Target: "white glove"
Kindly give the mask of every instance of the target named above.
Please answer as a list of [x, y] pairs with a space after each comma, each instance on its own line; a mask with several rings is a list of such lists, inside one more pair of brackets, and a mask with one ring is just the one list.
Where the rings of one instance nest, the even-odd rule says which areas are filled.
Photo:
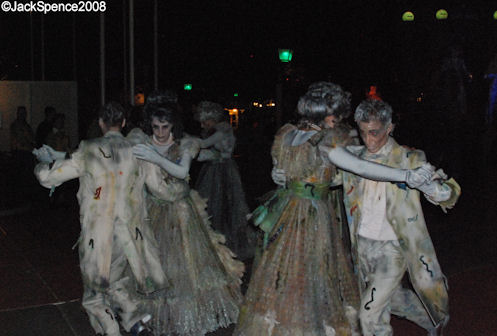
[[50, 163], [54, 161], [52, 157], [48, 151], [45, 148], [41, 147], [38, 149], [33, 149], [32, 154], [35, 155], [38, 161], [44, 163]]
[[66, 155], [66, 152], [58, 151], [55, 150], [51, 147], [45, 144], [41, 147], [45, 149], [46, 149], [53, 159], [53, 160], [64, 159], [65, 159]]
[[406, 176], [406, 182], [409, 187], [414, 189], [418, 189], [422, 191], [419, 187], [423, 185], [427, 184], [431, 182], [435, 171], [435, 167], [428, 163], [424, 163], [421, 167], [414, 169], [408, 169]]
[[276, 168], [277, 167], [273, 167], [271, 174], [272, 179], [274, 183], [281, 186], [285, 186], [286, 184], [286, 179], [285, 170]]
[[134, 145], [132, 150], [134, 155], [139, 159], [159, 165], [163, 160], [163, 156], [155, 150], [155, 148], [151, 145], [143, 144]]
[[452, 192], [451, 188], [446, 184], [443, 183], [448, 177], [442, 169], [438, 169], [432, 176], [430, 183], [418, 187], [419, 190], [423, 192], [426, 199], [433, 204], [437, 204], [444, 201], [448, 200], [451, 196]]

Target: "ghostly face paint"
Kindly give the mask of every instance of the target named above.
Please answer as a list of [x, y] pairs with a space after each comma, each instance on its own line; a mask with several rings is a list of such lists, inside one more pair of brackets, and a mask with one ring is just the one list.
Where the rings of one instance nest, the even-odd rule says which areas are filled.
[[329, 115], [325, 117], [324, 122], [325, 128], [330, 128], [330, 129], [335, 127], [336, 123], [336, 117], [333, 115]]
[[173, 137], [171, 132], [172, 126], [168, 121], [160, 121], [157, 117], [153, 117], [152, 120], [151, 125], [155, 141], [162, 145], [171, 143], [173, 141]]
[[359, 128], [361, 137], [365, 145], [370, 153], [376, 153], [385, 145], [388, 140], [389, 134], [394, 126], [391, 124], [387, 127], [377, 120], [373, 120], [368, 122], [362, 122], [362, 121], [358, 123]]

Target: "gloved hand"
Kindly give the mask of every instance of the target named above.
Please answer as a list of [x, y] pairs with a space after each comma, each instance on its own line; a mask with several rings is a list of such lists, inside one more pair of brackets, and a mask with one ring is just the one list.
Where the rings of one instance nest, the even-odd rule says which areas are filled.
[[281, 186], [285, 186], [286, 184], [286, 179], [285, 170], [276, 168], [277, 167], [273, 167], [271, 174], [271, 176], [273, 180], [274, 183]]
[[432, 179], [433, 180], [439, 180], [444, 181], [448, 179], [448, 175], [441, 169], [439, 169], [433, 174]]
[[47, 148], [40, 147], [39, 149], [33, 149], [32, 154], [35, 155], [38, 161], [44, 163], [49, 163], [53, 162], [53, 159], [49, 152], [45, 149]]
[[66, 155], [66, 152], [58, 151], [55, 150], [51, 147], [45, 144], [41, 147], [45, 149], [46, 149], [53, 159], [53, 160], [64, 159], [65, 159]]
[[415, 189], [419, 189], [419, 187], [432, 181], [432, 176], [434, 175], [435, 167], [428, 163], [422, 164], [422, 166], [415, 169], [408, 169], [406, 176], [406, 182], [409, 187]]
[[422, 191], [426, 199], [433, 204], [437, 204], [444, 201], [448, 200], [451, 196], [452, 191], [450, 187], [443, 183], [448, 177], [442, 169], [439, 169], [433, 174], [430, 182], [419, 187], [418, 186], [418, 190]]
[[139, 159], [159, 165], [163, 160], [163, 156], [157, 152], [153, 146], [148, 144], [138, 144], [133, 147], [132, 151], [135, 156]]

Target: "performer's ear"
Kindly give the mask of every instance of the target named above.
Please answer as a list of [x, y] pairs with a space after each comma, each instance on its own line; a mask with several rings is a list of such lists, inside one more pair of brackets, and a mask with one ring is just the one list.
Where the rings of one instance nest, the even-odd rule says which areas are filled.
[[102, 131], [102, 133], [106, 133], [104, 131], [106, 128], [106, 126], [102, 119], [103, 118], [99, 118], [98, 120], [98, 124], [100, 128]]
[[393, 132], [395, 128], [395, 124], [391, 123], [390, 124], [387, 129], [387, 134], [388, 132], [389, 136], [393, 136]]

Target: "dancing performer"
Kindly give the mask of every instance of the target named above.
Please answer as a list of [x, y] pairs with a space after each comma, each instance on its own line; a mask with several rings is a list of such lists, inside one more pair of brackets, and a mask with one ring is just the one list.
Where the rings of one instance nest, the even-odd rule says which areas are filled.
[[[162, 198], [174, 197], [174, 192], [168, 189], [162, 178], [153, 165], [136, 159], [132, 153], [132, 144], [120, 132], [125, 124], [125, 111], [118, 103], [110, 102], [100, 110], [99, 124], [105, 136], [81, 142], [77, 150], [71, 154], [55, 151], [47, 146], [33, 152], [41, 162], [35, 168], [35, 175], [44, 187], [49, 188], [58, 186], [64, 182], [79, 177], [80, 187], [78, 193], [81, 217], [81, 234], [79, 240], [79, 256], [84, 289], [82, 304], [88, 315], [92, 326], [97, 334], [112, 336], [121, 336], [118, 321], [118, 315], [125, 330], [132, 331], [133, 335], [144, 334], [145, 326], [141, 324], [152, 318], [134, 291], [130, 291], [130, 282], [136, 284], [139, 293], [159, 295], [168, 285], [159, 260], [159, 254], [153, 234], [147, 224], [144, 191], [146, 184], [148, 192]], [[124, 272], [129, 268], [132, 272]]]
[[[272, 148], [273, 164], [285, 173], [277, 182], [285, 186], [277, 190], [269, 201], [254, 212], [254, 222], [265, 232], [264, 251], [250, 281], [235, 335], [240, 336], [265, 335], [281, 336], [300, 335], [318, 336], [325, 335], [359, 335], [357, 316], [359, 305], [358, 283], [353, 273], [348, 251], [344, 248], [332, 204], [328, 200], [329, 186], [336, 173], [335, 164], [356, 173], [378, 180], [408, 181], [410, 186], [417, 186], [426, 182], [432, 173], [428, 166], [415, 171], [390, 168], [358, 159], [343, 148], [348, 142], [348, 132], [339, 133], [342, 128], [324, 128], [324, 119], [331, 114], [339, 118], [348, 113], [350, 105], [350, 94], [337, 85], [329, 82], [319, 82], [310, 86], [309, 90], [298, 102], [298, 112], [302, 117], [297, 125], [286, 124], [277, 132]], [[326, 146], [332, 148], [323, 158], [319, 146]]]
[[[137, 158], [153, 163], [160, 167], [163, 178], [175, 191], [178, 197], [170, 201], [148, 194], [148, 210], [151, 220], [150, 224], [160, 245], [162, 267], [173, 285], [166, 305], [157, 307], [157, 320], [154, 328], [157, 335], [202, 335], [236, 322], [242, 297], [240, 287], [244, 266], [242, 262], [234, 259], [235, 255], [224, 245], [224, 236], [212, 230], [206, 210], [206, 203], [195, 190], [191, 190], [188, 184], [190, 164], [193, 158], [197, 156], [199, 149], [198, 139], [183, 135], [176, 104], [147, 104], [148, 122], [152, 129], [153, 135], [136, 146], [133, 151]], [[135, 129], [127, 137], [143, 138], [143, 133]]]
[[[425, 222], [418, 192], [401, 183], [390, 183], [370, 181], [343, 170], [344, 195], [350, 229], [352, 250], [360, 272], [361, 292], [360, 320], [364, 336], [381, 336], [394, 334], [390, 322], [390, 313], [409, 319], [427, 330], [430, 335], [440, 335], [449, 318], [447, 285], [436, 256]], [[392, 118], [392, 109], [386, 102], [375, 100], [365, 100], [357, 108], [354, 116], [365, 146], [347, 147], [351, 152], [366, 160], [404, 169], [416, 168], [426, 163], [425, 152], [400, 146], [390, 135], [393, 129]], [[440, 169], [432, 178], [438, 179], [422, 189], [425, 196], [430, 202], [440, 206], [445, 210], [454, 206], [460, 194], [460, 187], [453, 179], [449, 179]], [[401, 287], [401, 281], [407, 269], [415, 292]]]
[[243, 260], [253, 256], [255, 245], [255, 235], [248, 225], [246, 216], [249, 212], [237, 165], [232, 158], [236, 140], [231, 127], [227, 122], [223, 121], [223, 109], [219, 104], [207, 101], [199, 102], [197, 117], [208, 136], [203, 139], [200, 144], [202, 149], [197, 160], [205, 162], [200, 171], [194, 188], [208, 201], [208, 210], [214, 229], [224, 234], [227, 240], [227, 245]]

